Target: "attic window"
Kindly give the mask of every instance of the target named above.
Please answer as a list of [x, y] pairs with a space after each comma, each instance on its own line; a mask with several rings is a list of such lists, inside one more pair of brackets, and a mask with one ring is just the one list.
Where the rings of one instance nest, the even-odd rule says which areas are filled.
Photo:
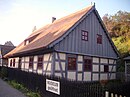
[[82, 30], [81, 29], [82, 35], [82, 40], [87, 41], [88, 41], [88, 31]]
[[39, 34], [39, 33], [29, 38], [24, 41], [24, 45], [27, 45], [35, 39]]
[[97, 44], [102, 44], [102, 35], [98, 34], [97, 35]]

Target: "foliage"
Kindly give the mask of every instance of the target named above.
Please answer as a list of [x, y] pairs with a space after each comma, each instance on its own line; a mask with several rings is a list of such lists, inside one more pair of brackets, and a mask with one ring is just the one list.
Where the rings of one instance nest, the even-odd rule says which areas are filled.
[[1, 78], [6, 78], [7, 76], [7, 68], [3, 67], [2, 67], [0, 71], [0, 74]]
[[128, 12], [118, 11], [115, 15], [111, 15], [105, 14], [102, 19], [103, 19], [103, 21], [109, 33], [112, 38], [113, 41], [118, 50], [121, 54], [123, 56], [129, 53], [130, 49], [130, 39], [129, 41], [130, 37], [130, 13]]
[[8, 81], [9, 84], [15, 88], [19, 90], [23, 93], [28, 97], [41, 97], [39, 93], [35, 92], [33, 92], [29, 90], [21, 84], [20, 84], [14, 80], [10, 81]]

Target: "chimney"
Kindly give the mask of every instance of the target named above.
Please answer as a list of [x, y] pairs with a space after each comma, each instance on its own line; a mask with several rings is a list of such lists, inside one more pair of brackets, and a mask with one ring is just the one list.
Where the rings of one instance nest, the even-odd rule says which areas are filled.
[[52, 17], [52, 23], [57, 19], [54, 17]]

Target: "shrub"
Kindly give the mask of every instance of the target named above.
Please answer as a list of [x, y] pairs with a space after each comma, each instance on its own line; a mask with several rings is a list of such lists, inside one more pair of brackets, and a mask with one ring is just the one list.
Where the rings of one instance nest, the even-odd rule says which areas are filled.
[[3, 67], [2, 67], [0, 72], [0, 76], [3, 78], [6, 78], [7, 76], [7, 68]]

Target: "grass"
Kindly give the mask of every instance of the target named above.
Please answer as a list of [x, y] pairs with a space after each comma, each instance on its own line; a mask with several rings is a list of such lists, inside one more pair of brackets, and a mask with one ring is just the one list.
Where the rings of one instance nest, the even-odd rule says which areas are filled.
[[8, 82], [10, 85], [23, 93], [28, 97], [41, 97], [39, 93], [38, 92], [34, 92], [30, 90], [29, 90], [21, 84], [20, 84], [14, 80], [10, 80], [12, 81], [8, 81]]

